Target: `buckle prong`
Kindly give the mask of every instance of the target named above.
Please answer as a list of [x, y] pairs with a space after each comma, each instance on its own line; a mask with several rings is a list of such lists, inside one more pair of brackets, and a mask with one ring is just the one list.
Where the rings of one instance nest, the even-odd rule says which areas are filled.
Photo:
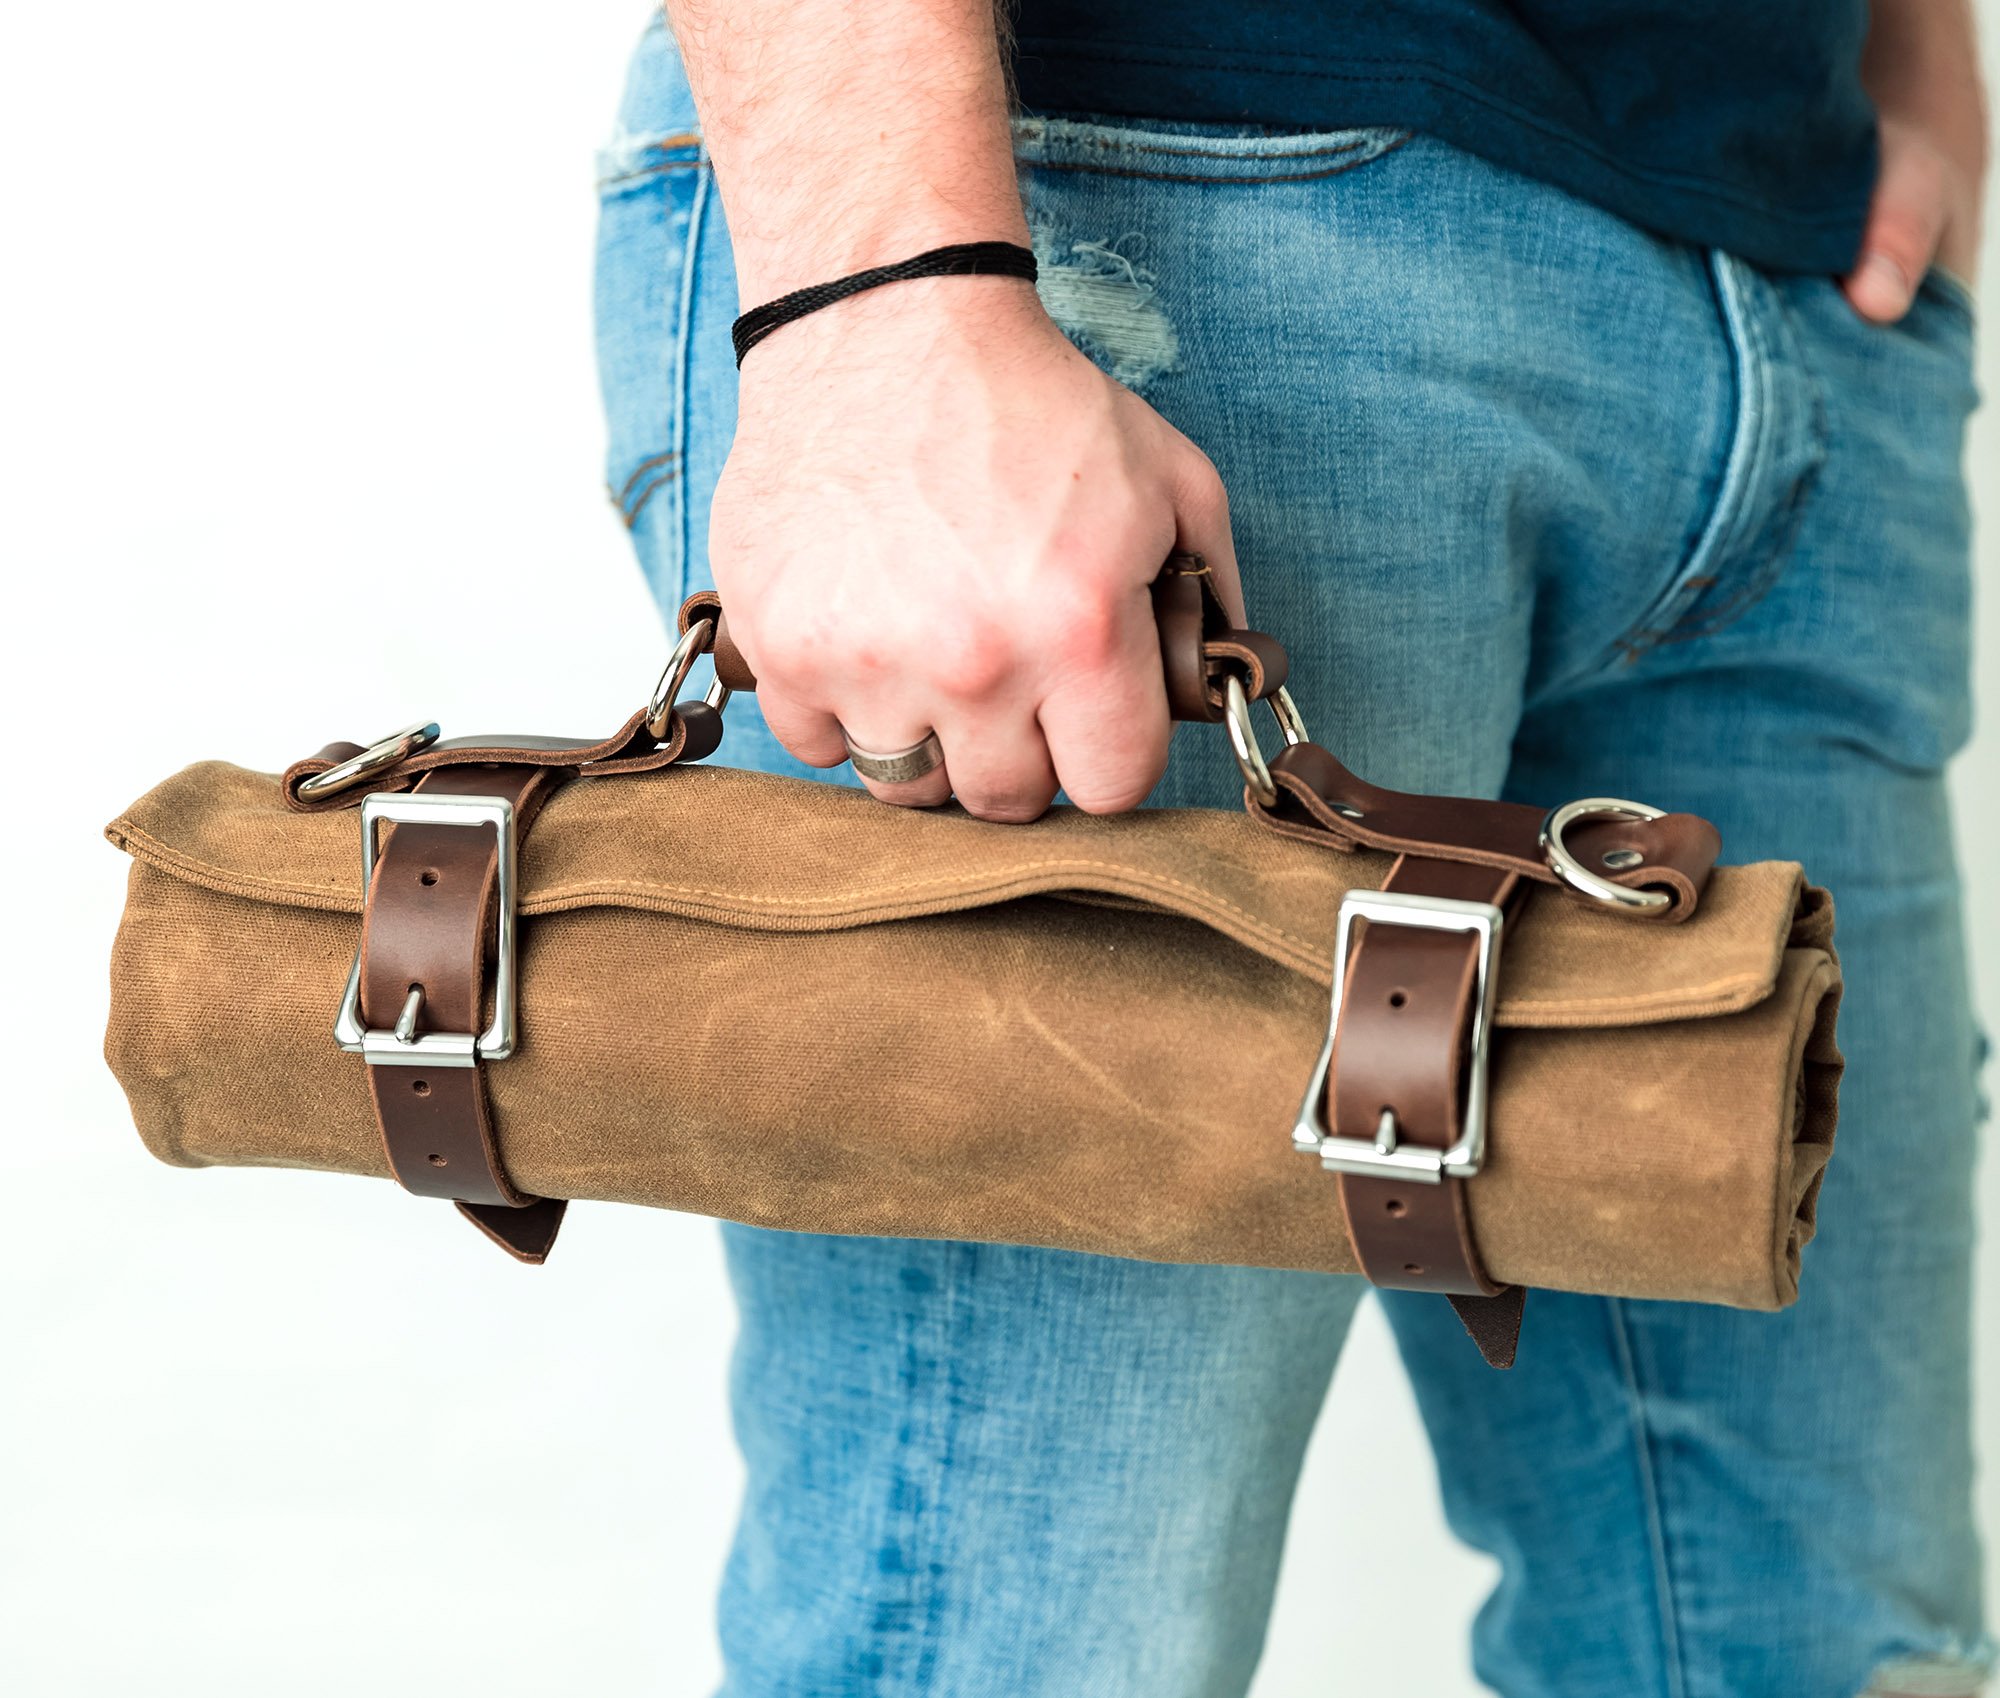
[[398, 1042], [408, 1045], [414, 1043], [417, 1035], [416, 1024], [423, 1002], [423, 989], [421, 985], [413, 985], [394, 1025], [394, 1034]]

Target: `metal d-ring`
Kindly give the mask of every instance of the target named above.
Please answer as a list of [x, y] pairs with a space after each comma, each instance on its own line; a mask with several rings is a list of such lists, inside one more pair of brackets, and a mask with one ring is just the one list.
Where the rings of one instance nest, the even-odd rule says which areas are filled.
[[1649, 822], [1664, 817], [1664, 811], [1644, 804], [1612, 798], [1599, 797], [1576, 800], [1552, 810], [1543, 821], [1539, 836], [1540, 849], [1551, 870], [1573, 891], [1628, 914], [1656, 912], [1670, 905], [1672, 898], [1664, 891], [1633, 888], [1615, 883], [1583, 865], [1566, 845], [1565, 834], [1570, 825], [1587, 818], [1618, 818]]
[[394, 766], [439, 741], [440, 729], [436, 722], [418, 722], [381, 739], [360, 753], [300, 782], [296, 791], [301, 799], [316, 799], [341, 793]]
[[1287, 746], [1296, 746], [1310, 740], [1302, 717], [1287, 687], [1281, 685], [1268, 700]]
[[[675, 703], [697, 660], [708, 651], [714, 637], [715, 623], [710, 617], [694, 621], [678, 640], [654, 689], [648, 705], [646, 723], [649, 732], [655, 739], [664, 739], [669, 735]], [[704, 697], [709, 705], [719, 711], [730, 693], [718, 680]]]
[[[1277, 787], [1260, 748], [1252, 725], [1248, 692], [1240, 676], [1232, 670], [1223, 675], [1225, 706], [1224, 723], [1237, 764], [1250, 791], [1259, 803], [1268, 807], [1277, 800]], [[1286, 745], [1294, 746], [1308, 740], [1304, 722], [1289, 691], [1280, 685], [1269, 700]]]

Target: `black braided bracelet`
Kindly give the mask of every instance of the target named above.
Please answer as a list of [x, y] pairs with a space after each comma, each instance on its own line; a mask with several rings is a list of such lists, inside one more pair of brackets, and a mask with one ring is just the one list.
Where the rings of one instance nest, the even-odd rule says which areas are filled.
[[1029, 249], [1009, 242], [985, 241], [955, 244], [929, 250], [904, 261], [864, 271], [830, 282], [803, 288], [751, 309], [735, 320], [731, 333], [738, 367], [750, 349], [781, 326], [828, 305], [882, 284], [935, 276], [960, 275], [1004, 275], [1035, 282], [1037, 264]]

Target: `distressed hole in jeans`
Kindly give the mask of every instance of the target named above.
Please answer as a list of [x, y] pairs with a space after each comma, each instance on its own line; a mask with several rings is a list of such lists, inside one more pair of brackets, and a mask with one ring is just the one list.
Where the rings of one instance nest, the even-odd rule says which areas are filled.
[[1145, 239], [1136, 233], [1109, 240], [1067, 240], [1040, 226], [1031, 238], [1039, 269], [1037, 293], [1057, 325], [1117, 381], [1135, 389], [1173, 365], [1178, 353], [1178, 335], [1156, 298], [1156, 274], [1140, 262]]

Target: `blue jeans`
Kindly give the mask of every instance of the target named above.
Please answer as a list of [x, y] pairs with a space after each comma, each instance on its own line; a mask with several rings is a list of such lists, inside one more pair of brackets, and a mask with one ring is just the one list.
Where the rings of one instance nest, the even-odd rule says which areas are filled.
[[[1780, 1315], [1536, 1293], [1513, 1373], [1489, 1371], [1440, 1300], [1384, 1299], [1438, 1451], [1450, 1523], [1503, 1569], [1474, 1633], [1477, 1671], [1507, 1698], [1852, 1698], [1865, 1690], [1969, 1694], [1988, 1662], [1970, 1498], [1970, 1210], [1977, 1062], [1942, 768], [1968, 732], [1968, 524], [1958, 456], [1972, 396], [1969, 301], [1935, 275], [1902, 325], [1866, 326], [1825, 278], [1767, 276], [1727, 254], [1681, 247], [1424, 137], [1377, 129], [1313, 135], [1086, 117], [1015, 125], [1045, 304], [1080, 346], [1204, 447], [1226, 478], [1252, 617], [1286, 644], [1312, 732], [1366, 777], [1398, 787], [1539, 801], [1624, 794], [1711, 816], [1732, 859], [1796, 858], [1835, 892], [1846, 973], [1844, 1117], [1797, 1306]], [[720, 1609], [728, 1694], [1181, 1695], [1242, 1693], [1257, 1658], [1298, 1465], [1361, 1288], [1340, 1277], [1146, 1264], [996, 1245], [808, 1236], [725, 1228], [742, 1325], [731, 1387], [749, 1487]], [[645, 35], [604, 172], [599, 311], [612, 490], [663, 609], [704, 583], [707, 505], [734, 428], [734, 279], [722, 210], [673, 43], [657, 25]], [[1213, 727], [1181, 727], [1157, 803], [1237, 807], [1239, 781]], [[720, 760], [825, 779], [792, 763], [739, 697]]]

